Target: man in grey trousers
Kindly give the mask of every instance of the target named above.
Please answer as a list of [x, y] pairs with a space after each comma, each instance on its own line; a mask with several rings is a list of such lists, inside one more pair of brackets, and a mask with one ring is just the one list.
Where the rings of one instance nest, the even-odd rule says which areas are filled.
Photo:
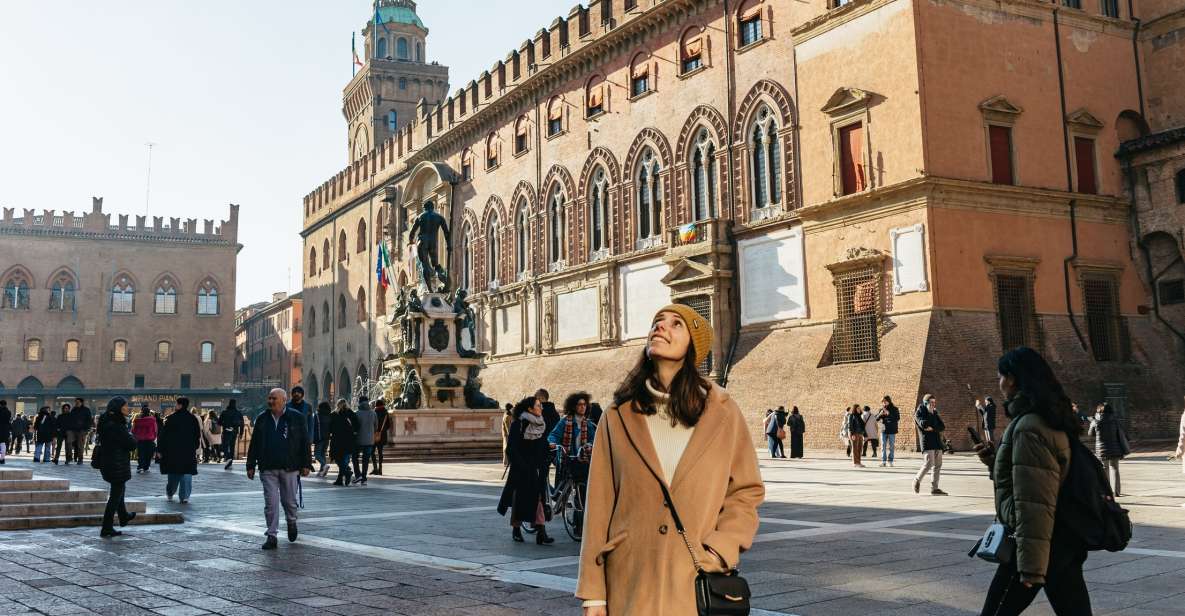
[[265, 501], [265, 515], [268, 525], [263, 549], [272, 550], [277, 548], [278, 516], [280, 505], [284, 509], [287, 525], [287, 535], [290, 542], [297, 540], [297, 520], [300, 503], [300, 477], [307, 477], [312, 470], [310, 445], [304, 415], [286, 408], [287, 395], [284, 389], [277, 388], [270, 391], [267, 399], [268, 411], [256, 418], [246, 460], [247, 477], [253, 480], [258, 467]]

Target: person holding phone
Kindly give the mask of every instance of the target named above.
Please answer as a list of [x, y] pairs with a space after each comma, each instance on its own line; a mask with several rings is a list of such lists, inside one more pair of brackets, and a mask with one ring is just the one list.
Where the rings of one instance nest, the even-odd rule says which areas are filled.
[[924, 455], [924, 461], [915, 478], [913, 485], [914, 492], [919, 494], [921, 483], [927, 473], [932, 472], [931, 489], [930, 493], [934, 496], [943, 496], [948, 494], [940, 489], [939, 485], [944, 449], [942, 434], [945, 428], [945, 424], [939, 415], [937, 400], [933, 395], [928, 393], [924, 396], [922, 401], [915, 413], [915, 422], [922, 436], [922, 447]]
[[877, 416], [877, 421], [882, 424], [881, 434], [882, 438], [881, 449], [882, 467], [887, 466], [892, 467], [894, 462], [895, 446], [895, 441], [898, 430], [900, 418], [900, 413], [889, 395], [885, 395], [882, 399], [882, 406]]

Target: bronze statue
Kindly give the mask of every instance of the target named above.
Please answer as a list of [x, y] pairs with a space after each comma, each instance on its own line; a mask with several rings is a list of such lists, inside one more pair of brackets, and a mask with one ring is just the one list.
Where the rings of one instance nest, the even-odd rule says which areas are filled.
[[[410, 234], [416, 240], [418, 263], [422, 281], [429, 292], [447, 290], [448, 282], [447, 269], [448, 263], [451, 259], [451, 239], [446, 219], [436, 212], [434, 202], [430, 200], [424, 203], [424, 210], [413, 223]], [[438, 234], [443, 230], [448, 256], [443, 268], [438, 260]], [[434, 285], [434, 281], [439, 282], [439, 288]]]
[[409, 369], [405, 377], [401, 392], [399, 396], [395, 401], [393, 405], [395, 409], [416, 409], [420, 407], [421, 389], [417, 373], [414, 369]]

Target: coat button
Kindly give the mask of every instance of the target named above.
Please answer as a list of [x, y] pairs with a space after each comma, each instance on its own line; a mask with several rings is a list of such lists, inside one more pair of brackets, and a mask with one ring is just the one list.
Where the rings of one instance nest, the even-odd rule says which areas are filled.
[[664, 535], [668, 533], [668, 527], [665, 523], [658, 528], [659, 533]]

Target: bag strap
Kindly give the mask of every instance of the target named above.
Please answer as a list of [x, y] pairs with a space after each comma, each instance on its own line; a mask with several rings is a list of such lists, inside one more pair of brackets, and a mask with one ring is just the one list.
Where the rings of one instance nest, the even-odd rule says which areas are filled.
[[705, 574], [687, 537], [685, 529], [678, 514], [666, 484], [646, 461], [633, 439], [618, 408], [616, 410], [623, 429], [631, 446], [638, 455], [647, 469], [657, 482], [663, 494], [665, 503], [671, 514], [677, 530], [687, 548], [692, 560], [693, 565], [698, 573]]

